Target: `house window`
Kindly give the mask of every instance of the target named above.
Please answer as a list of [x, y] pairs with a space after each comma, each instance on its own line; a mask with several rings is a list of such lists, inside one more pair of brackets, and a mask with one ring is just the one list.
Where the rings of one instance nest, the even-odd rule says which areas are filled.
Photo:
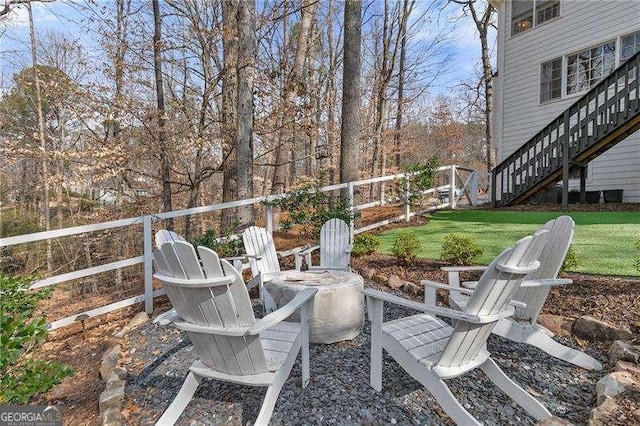
[[533, 13], [534, 1], [530, 0], [528, 1], [512, 1], [512, 12], [511, 16], [512, 22], [512, 35], [514, 35], [527, 30], [533, 27]]
[[621, 37], [621, 62], [622, 62], [628, 59], [636, 53], [640, 51], [640, 31]]
[[567, 56], [566, 91], [567, 95], [587, 90], [594, 86], [612, 71], [615, 69], [615, 42], [613, 41], [583, 51], [572, 55]]
[[556, 59], [546, 62], [541, 65], [540, 90], [540, 103], [553, 99], [561, 98], [562, 76], [562, 58], [556, 58]]
[[559, 16], [560, 8], [560, 0], [512, 0], [511, 19], [511, 34], [514, 35], [530, 29], [554, 18]]
[[542, 1], [538, 0], [536, 3], [536, 25], [538, 25], [559, 16], [559, 0], [550, 0]]

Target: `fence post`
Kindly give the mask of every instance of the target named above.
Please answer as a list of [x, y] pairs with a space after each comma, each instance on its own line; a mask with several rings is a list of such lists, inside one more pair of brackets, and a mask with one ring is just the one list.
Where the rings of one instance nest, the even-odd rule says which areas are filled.
[[148, 215], [143, 217], [144, 243], [144, 288], [145, 310], [146, 314], [151, 314], [153, 310], [153, 296], [152, 273], [152, 216]]
[[349, 237], [352, 244], [354, 240], [355, 231], [354, 212], [354, 187], [352, 182], [347, 183], [348, 197], [348, 205], [350, 217], [350, 224], [349, 222], [350, 233]]
[[266, 199], [267, 203], [265, 207], [266, 213], [266, 219], [265, 217], [266, 224], [266, 228], [269, 234], [273, 234], [274, 224], [274, 219], [273, 206], [269, 203], [269, 199]]
[[407, 174], [405, 174], [404, 201], [404, 209], [405, 221], [408, 222], [410, 221], [410, 185], [409, 178]]
[[456, 195], [455, 191], [456, 187], [455, 183], [456, 179], [456, 166], [451, 164], [450, 169], [450, 178], [449, 200], [451, 210], [456, 208]]
[[470, 202], [472, 206], [477, 206], [478, 202], [477, 203], [478, 195], [478, 172], [474, 170], [471, 175], [470, 190], [471, 191], [469, 191], [471, 195]]

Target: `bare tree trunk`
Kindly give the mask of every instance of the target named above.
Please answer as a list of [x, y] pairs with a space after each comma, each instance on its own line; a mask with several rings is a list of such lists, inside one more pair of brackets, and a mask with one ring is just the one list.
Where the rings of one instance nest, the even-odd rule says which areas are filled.
[[[308, 50], [308, 41], [312, 24], [319, 3], [315, 0], [303, 0], [301, 8], [302, 12], [301, 22], [299, 26], [297, 43], [294, 61], [285, 89], [284, 102], [284, 110], [289, 114], [293, 114], [297, 86], [301, 83], [306, 55]], [[290, 129], [286, 133], [286, 140], [280, 141], [276, 150], [276, 162], [271, 192], [274, 194], [282, 193], [286, 191], [286, 179], [288, 160], [295, 138], [295, 129]]]
[[[255, 22], [255, 0], [241, 1], [238, 8], [238, 53], [238, 60], [237, 117], [238, 124], [236, 141], [237, 145], [237, 194], [239, 199], [253, 198], [253, 117], [254, 113], [253, 96], [253, 69], [257, 52], [254, 22]], [[242, 226], [249, 226], [253, 221], [253, 206], [246, 206], [238, 209], [237, 219]]]
[[488, 44], [488, 31], [492, 24], [492, 18], [496, 10], [490, 2], [486, 2], [486, 8], [480, 17], [475, 7], [475, 0], [469, 0], [465, 1], [457, 0], [450, 0], [456, 3], [461, 4], [470, 11], [471, 15], [479, 34], [481, 44], [482, 70], [482, 79], [484, 83], [485, 95], [485, 109], [484, 107], [487, 167], [487, 171], [491, 172], [496, 163], [495, 152], [493, 148], [493, 137], [492, 133], [493, 115], [493, 71], [490, 59], [490, 52]]
[[330, 184], [336, 183], [334, 180], [336, 176], [335, 172], [338, 168], [339, 162], [339, 150], [336, 141], [336, 108], [337, 100], [336, 77], [336, 46], [334, 45], [333, 28], [333, 19], [334, 13], [333, 0], [329, 0], [328, 7], [327, 22], [329, 62], [329, 71], [327, 91], [328, 107], [328, 118], [327, 141], [329, 156], [329, 166], [331, 173]]
[[[223, 34], [224, 68], [222, 86], [222, 125], [223, 147], [223, 202], [235, 201], [237, 197], [236, 146], [237, 112], [237, 93], [238, 35], [237, 20], [239, 3], [235, 0], [222, 0], [223, 24]], [[232, 224], [235, 218], [235, 209], [225, 209], [222, 213], [222, 228], [226, 229]]]
[[[27, 5], [29, 21], [29, 27], [31, 50], [31, 57], [33, 66], [36, 94], [36, 107], [38, 122], [38, 137], [40, 140], [40, 144], [42, 159], [41, 163], [42, 181], [43, 185], [42, 190], [42, 213], [44, 221], [45, 231], [51, 230], [49, 206], [49, 185], [48, 162], [48, 156], [45, 127], [38, 62], [37, 58], [35, 33], [31, 1], [27, 1]], [[47, 239], [46, 244], [46, 256], [47, 272], [51, 274], [53, 260], [51, 239]]]
[[[361, 78], [361, 33], [362, 21], [361, 2], [357, 0], [346, 0], [344, 12], [344, 38], [343, 61], [343, 86], [340, 173], [340, 182], [348, 182], [357, 180], [359, 175], [360, 144], [361, 120], [360, 116]], [[341, 193], [342, 200], [347, 201], [349, 194], [344, 189]]]
[[[170, 159], [165, 128], [166, 118], [162, 69], [162, 57], [161, 53], [162, 45], [162, 38], [161, 34], [162, 22], [162, 18], [160, 13], [158, 0], [152, 0], [154, 23], [153, 49], [154, 53], [154, 67], [157, 103], [157, 114], [159, 151], [161, 162], [162, 198], [164, 211], [172, 211], [172, 201], [170, 175], [171, 167]], [[173, 219], [167, 219], [167, 229], [173, 229]]]
[[395, 122], [394, 143], [394, 165], [399, 171], [401, 167], [401, 143], [404, 102], [404, 83], [405, 77], [406, 55], [407, 22], [410, 14], [415, 4], [415, 0], [403, 0], [403, 7], [402, 20], [400, 30], [400, 54], [398, 68], [398, 82], [397, 105]]
[[[395, 58], [399, 48], [398, 42], [401, 32], [397, 32], [394, 43], [394, 32], [395, 22], [389, 22], [393, 19], [389, 7], [389, 1], [385, 0], [384, 7], [384, 18], [382, 38], [382, 46], [380, 70], [376, 78], [375, 108], [374, 137], [374, 149], [371, 167], [371, 174], [374, 178], [377, 174], [383, 175], [385, 170], [386, 156], [382, 140], [387, 102], [387, 92], [395, 67]], [[371, 185], [370, 198], [373, 200], [376, 189], [381, 192], [384, 190], [384, 186], [380, 184], [375, 185]], [[398, 16], [399, 21], [403, 16]]]
[[491, 3], [487, 1], [487, 8], [479, 20], [473, 2], [469, 2], [469, 8], [479, 33], [480, 37], [482, 53], [483, 77], [485, 88], [485, 123], [486, 121], [485, 131], [487, 155], [487, 171], [491, 173], [496, 161], [493, 145], [492, 129], [493, 119], [493, 110], [492, 106], [493, 100], [493, 72], [490, 60], [490, 54], [487, 35], [495, 9]]

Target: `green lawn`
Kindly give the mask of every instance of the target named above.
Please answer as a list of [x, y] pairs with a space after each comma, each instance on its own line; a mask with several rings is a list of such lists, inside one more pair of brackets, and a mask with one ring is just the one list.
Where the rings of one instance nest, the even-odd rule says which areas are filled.
[[450, 233], [472, 236], [485, 251], [478, 263], [487, 264], [506, 247], [511, 245], [520, 238], [532, 233], [547, 221], [563, 214], [571, 215], [576, 223], [573, 246], [579, 265], [571, 271], [581, 273], [626, 276], [640, 276], [634, 265], [634, 258], [638, 255], [633, 243], [640, 239], [640, 212], [524, 212], [473, 210], [451, 210], [434, 213], [428, 225], [408, 228], [400, 228], [380, 234], [382, 243], [379, 251], [390, 255], [393, 242], [397, 235], [408, 233], [416, 235], [421, 243], [420, 257], [436, 259], [440, 257], [441, 245], [444, 236]]

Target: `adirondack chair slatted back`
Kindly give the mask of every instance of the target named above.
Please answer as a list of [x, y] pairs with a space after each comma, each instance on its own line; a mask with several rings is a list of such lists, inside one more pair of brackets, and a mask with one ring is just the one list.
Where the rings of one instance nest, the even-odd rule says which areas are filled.
[[242, 235], [244, 245], [247, 255], [261, 257], [257, 259], [249, 256], [249, 262], [253, 276], [257, 276], [260, 273], [280, 272], [280, 268], [275, 245], [273, 239], [266, 229], [259, 227], [253, 226], [246, 229]]
[[320, 266], [347, 267], [350, 263], [350, 256], [349, 225], [342, 220], [337, 218], [333, 218], [326, 222], [321, 228], [320, 241]]
[[[525, 280], [546, 279], [552, 279], [556, 278], [561, 268], [572, 241], [574, 230], [574, 222], [572, 218], [568, 216], [561, 216], [556, 219], [547, 222], [541, 229], [545, 229], [549, 231], [550, 235], [548, 240], [539, 259], [541, 266], [536, 270], [526, 275]], [[548, 296], [551, 286], [537, 286], [535, 287], [522, 287], [517, 290], [514, 296], [515, 300], [526, 303], [526, 308], [516, 308], [516, 312], [514, 318], [535, 323], [540, 312]]]
[[[505, 310], [525, 275], [540, 264], [537, 260], [548, 237], [548, 231], [538, 231], [534, 236], [527, 237], [520, 240], [513, 249], [506, 249], [491, 263], [480, 279], [465, 308], [465, 312], [482, 317], [497, 314]], [[486, 341], [494, 328], [497, 320], [491, 322], [476, 324], [463, 321], [457, 321], [450, 338], [437, 364], [444, 367], [458, 367], [470, 363], [486, 345]]]
[[[255, 324], [255, 318], [248, 293], [242, 278], [229, 262], [219, 259], [214, 251], [204, 247], [198, 247], [199, 259], [191, 243], [177, 241], [163, 243], [160, 249], [154, 250], [154, 261], [157, 268], [156, 279], [162, 283], [173, 306], [182, 320], [193, 325], [231, 330], [244, 328]], [[232, 336], [217, 334], [213, 332], [186, 331], [202, 362], [212, 369], [223, 373], [235, 375], [250, 375], [268, 372], [267, 365], [259, 336]], [[172, 283], [168, 278], [178, 278], [188, 280], [196, 280], [220, 278], [225, 276], [234, 278], [230, 284], [213, 283], [204, 285], [187, 283], [181, 284]], [[180, 329], [181, 323], [176, 321], [176, 326]]]
[[155, 235], [155, 239], [156, 247], [159, 249], [164, 242], [175, 241], [186, 241], [184, 237], [180, 235], [173, 231], [166, 230], [165, 228], [161, 230], [157, 231]]

